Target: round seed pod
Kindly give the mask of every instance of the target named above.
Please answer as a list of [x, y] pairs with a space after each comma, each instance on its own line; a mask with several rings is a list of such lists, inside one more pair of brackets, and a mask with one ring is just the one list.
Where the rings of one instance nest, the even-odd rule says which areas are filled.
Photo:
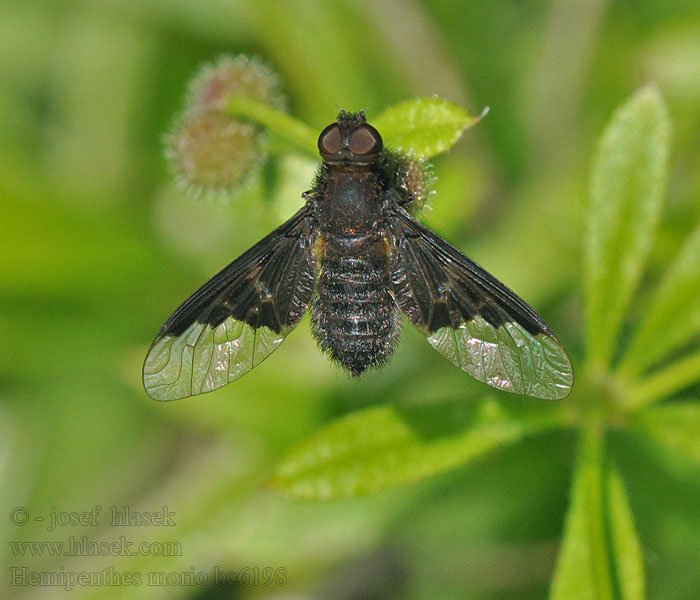
[[234, 96], [245, 96], [270, 105], [281, 110], [286, 110], [286, 99], [281, 91], [278, 75], [257, 58], [240, 55], [234, 57], [230, 56], [222, 56], [216, 62], [205, 65], [190, 83], [187, 103], [188, 109], [203, 110], [224, 110], [228, 101]]
[[205, 66], [191, 82], [185, 108], [165, 138], [166, 152], [178, 182], [196, 193], [231, 193], [240, 188], [262, 163], [265, 156], [264, 149], [266, 138], [264, 130], [255, 124], [241, 120], [227, 113], [227, 105], [235, 96], [242, 96], [271, 105], [279, 109], [285, 108], [286, 102], [280, 91], [277, 75], [259, 60], [240, 55], [235, 57], [224, 56], [214, 63]]
[[167, 155], [175, 169], [178, 182], [197, 191], [233, 189], [261, 162], [262, 154], [254, 125], [238, 121], [220, 112], [188, 112], [169, 135], [167, 143]]
[[393, 178], [393, 186], [402, 192], [402, 204], [411, 214], [415, 214], [428, 205], [429, 201], [434, 194], [434, 184], [436, 180], [431, 163], [423, 159], [389, 148], [385, 153], [382, 168]]

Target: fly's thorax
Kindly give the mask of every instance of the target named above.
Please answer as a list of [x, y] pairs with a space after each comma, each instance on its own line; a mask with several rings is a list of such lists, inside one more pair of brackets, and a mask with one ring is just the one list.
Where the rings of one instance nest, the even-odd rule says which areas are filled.
[[333, 235], [347, 236], [369, 234], [385, 228], [385, 220], [383, 202], [383, 188], [379, 175], [369, 169], [354, 169], [350, 170], [326, 169], [315, 194], [315, 213], [320, 232], [326, 237]]

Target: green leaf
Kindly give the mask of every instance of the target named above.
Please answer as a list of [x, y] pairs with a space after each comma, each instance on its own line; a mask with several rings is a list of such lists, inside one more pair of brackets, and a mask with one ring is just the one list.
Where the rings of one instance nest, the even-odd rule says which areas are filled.
[[622, 480], [616, 470], [603, 465], [602, 436], [596, 432], [586, 432], [584, 436], [581, 452], [572, 487], [571, 505], [566, 519], [564, 539], [555, 571], [550, 596], [551, 600], [612, 600], [617, 597], [623, 600], [644, 600], [644, 575], [642, 553], [632, 514]]
[[[477, 123], [486, 115], [486, 109], [477, 117], [470, 116], [459, 106], [448, 101], [436, 98], [418, 98], [397, 104], [387, 109], [370, 122], [380, 131], [386, 143], [393, 148], [410, 153], [422, 158], [429, 158], [451, 148], [459, 139], [464, 129]], [[271, 132], [313, 158], [318, 158], [316, 143], [318, 134], [312, 128], [281, 111], [264, 103], [245, 97], [233, 97], [227, 106], [227, 114], [245, 118], [265, 127]]]
[[655, 371], [642, 379], [631, 384], [627, 394], [628, 398], [627, 406], [638, 411], [642, 408], [653, 404], [684, 389], [700, 380], [700, 350], [692, 354]]
[[700, 404], [696, 402], [679, 402], [677, 403], [667, 404], [648, 409], [638, 415], [638, 426], [655, 440], [677, 455], [696, 464], [700, 464]]
[[622, 320], [632, 295], [639, 281], [656, 232], [666, 177], [670, 135], [670, 124], [664, 100], [656, 87], [647, 87], [634, 94], [613, 116], [602, 137], [594, 165], [591, 186], [591, 205], [589, 209], [585, 269], [587, 300], [587, 331], [589, 359], [605, 369], [612, 359]]
[[457, 142], [466, 128], [478, 123], [487, 111], [476, 117], [471, 116], [459, 106], [446, 100], [435, 98], [418, 98], [397, 104], [387, 109], [370, 122], [379, 130], [388, 146], [406, 152], [410, 152], [419, 157], [429, 158], [449, 149]]
[[688, 239], [654, 295], [622, 362], [620, 369], [628, 376], [634, 376], [686, 343], [700, 332], [700, 296], [697, 292], [700, 288], [700, 226]]
[[574, 476], [569, 509], [565, 525], [564, 538], [555, 570], [550, 595], [551, 600], [613, 600], [613, 584], [606, 541], [602, 455], [601, 441], [598, 433], [587, 433], [584, 438], [578, 464]]
[[445, 402], [406, 406], [392, 405], [361, 410], [339, 419], [308, 439], [286, 456], [276, 468], [271, 481], [271, 485], [292, 496], [321, 500], [327, 500], [370, 493], [401, 484], [421, 479], [464, 463], [501, 445], [515, 442], [526, 434], [559, 424], [552, 410], [528, 415], [510, 416], [497, 401], [489, 400], [474, 406], [463, 402]]
[[616, 469], [611, 469], [608, 478], [607, 496], [611, 543], [613, 551], [616, 578], [619, 588], [621, 600], [642, 600], [645, 596], [645, 581], [643, 561], [643, 556], [632, 513], [622, 479]]

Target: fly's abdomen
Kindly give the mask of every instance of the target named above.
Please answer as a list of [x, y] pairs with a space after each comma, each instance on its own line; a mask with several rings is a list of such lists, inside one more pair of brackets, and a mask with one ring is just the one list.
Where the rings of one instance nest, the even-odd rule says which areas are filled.
[[341, 239], [327, 239], [318, 280], [315, 298], [311, 307], [314, 334], [321, 348], [353, 375], [358, 376], [370, 366], [379, 366], [389, 358], [398, 340], [400, 332], [398, 311], [387, 285], [387, 266], [388, 257], [379, 242], [367, 242], [361, 237], [345, 237]]

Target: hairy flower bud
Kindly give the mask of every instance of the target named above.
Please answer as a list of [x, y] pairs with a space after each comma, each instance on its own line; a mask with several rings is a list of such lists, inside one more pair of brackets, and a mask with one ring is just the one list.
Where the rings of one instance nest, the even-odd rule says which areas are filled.
[[286, 109], [286, 100], [280, 90], [280, 85], [277, 75], [257, 58], [253, 58], [243, 55], [233, 56], [223, 56], [214, 63], [204, 66], [190, 84], [188, 99], [188, 107], [197, 110], [225, 110], [228, 101], [235, 96], [244, 96], [272, 106], [281, 110]]
[[264, 131], [258, 126], [235, 117], [227, 112], [228, 105], [234, 97], [241, 96], [282, 109], [286, 101], [280, 92], [276, 75], [258, 60], [242, 56], [232, 57], [223, 57], [213, 64], [205, 66], [191, 82], [185, 109], [166, 139], [166, 155], [170, 159], [179, 182], [198, 191], [232, 191], [238, 188], [263, 160]]
[[405, 194], [404, 206], [411, 214], [415, 214], [424, 207], [435, 192], [433, 188], [435, 181], [432, 165], [428, 161], [391, 149], [387, 151], [393, 173], [394, 181], [393, 185]]
[[411, 210], [414, 214], [423, 208], [428, 202], [430, 198], [436, 192], [433, 188], [435, 182], [435, 178], [431, 164], [424, 160], [410, 157], [406, 157], [402, 162], [401, 167], [403, 171], [403, 187], [413, 198]]
[[238, 121], [222, 113], [213, 111], [187, 114], [171, 135], [168, 151], [168, 156], [176, 166], [178, 178], [185, 184], [205, 189], [234, 188], [260, 162], [261, 154], [258, 145], [255, 126]]

